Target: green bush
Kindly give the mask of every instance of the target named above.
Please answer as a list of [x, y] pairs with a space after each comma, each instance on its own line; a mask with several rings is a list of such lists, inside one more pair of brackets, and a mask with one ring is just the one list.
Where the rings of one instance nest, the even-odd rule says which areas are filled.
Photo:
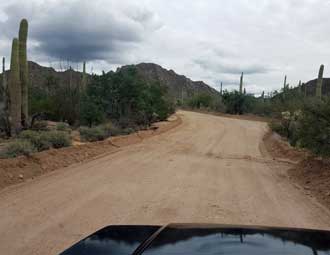
[[7, 145], [5, 149], [1, 154], [0, 156], [3, 158], [13, 158], [22, 155], [28, 156], [37, 151], [37, 150], [33, 145], [32, 143], [27, 140], [19, 139], [16, 140], [11, 142]]
[[[49, 149], [53, 146], [52, 145], [48, 138], [41, 134], [45, 133], [45, 132], [41, 132], [30, 130], [24, 130], [26, 131], [22, 131], [19, 135], [19, 138], [22, 139], [29, 141], [38, 151], [41, 151]], [[46, 130], [47, 134], [48, 132]]]
[[108, 123], [104, 124], [100, 126], [103, 130], [107, 136], [108, 138], [111, 134], [111, 136], [117, 136], [123, 134], [123, 129], [111, 123]]
[[36, 131], [47, 131], [48, 129], [48, 125], [47, 121], [43, 121], [44, 120], [40, 121], [37, 121], [33, 123], [32, 129]]
[[287, 138], [289, 134], [288, 133], [288, 129], [283, 125], [281, 121], [276, 120], [272, 120], [269, 124], [269, 126], [271, 129], [273, 131], [277, 133], [282, 136], [286, 137]]
[[71, 131], [70, 127], [67, 123], [61, 122], [59, 123], [57, 123], [56, 128], [57, 131], [66, 131], [70, 132]]
[[87, 128], [89, 127], [81, 127], [80, 130], [80, 136], [83, 141], [85, 141], [92, 142], [105, 140], [106, 138], [110, 137], [110, 134], [108, 130], [101, 126], [96, 126], [98, 127]]
[[49, 142], [53, 148], [58, 149], [58, 148], [67, 147], [71, 146], [72, 143], [70, 135], [66, 132], [62, 131], [50, 131], [48, 132], [44, 132], [40, 134], [41, 138], [39, 139], [44, 140], [49, 141]]
[[300, 127], [298, 133], [299, 141], [299, 145], [308, 149], [315, 153], [317, 155], [326, 156], [330, 156], [330, 100], [326, 100], [325, 102], [321, 101], [317, 101], [311, 102], [305, 105], [303, 109], [301, 118], [299, 119], [299, 123]]

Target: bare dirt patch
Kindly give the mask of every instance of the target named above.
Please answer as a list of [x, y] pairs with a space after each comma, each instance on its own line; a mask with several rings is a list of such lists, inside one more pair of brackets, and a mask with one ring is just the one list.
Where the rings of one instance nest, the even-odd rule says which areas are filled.
[[303, 190], [306, 195], [314, 197], [322, 204], [329, 208], [330, 208], [330, 160], [319, 158], [312, 155], [307, 151], [294, 148], [284, 139], [277, 134], [272, 132], [268, 132], [263, 139], [265, 147], [272, 157], [277, 158], [283, 158], [289, 160], [294, 163], [290, 169], [287, 172], [288, 177], [296, 184], [299, 189]]
[[11, 185], [23, 182], [49, 172], [78, 163], [83, 162], [118, 151], [120, 147], [138, 143], [147, 138], [160, 134], [176, 127], [182, 123], [181, 119], [178, 115], [174, 115], [165, 122], [160, 122], [153, 124], [151, 128], [147, 130], [137, 132], [129, 135], [113, 137], [104, 141], [89, 143], [74, 143], [74, 146], [60, 149], [53, 149], [46, 151], [36, 153], [28, 157], [22, 156], [10, 159], [0, 159], [0, 190]]

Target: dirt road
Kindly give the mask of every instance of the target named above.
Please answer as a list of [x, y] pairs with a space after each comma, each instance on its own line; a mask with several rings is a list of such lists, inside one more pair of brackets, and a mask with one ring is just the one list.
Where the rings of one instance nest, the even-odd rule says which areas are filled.
[[287, 164], [272, 159], [263, 152], [262, 138], [267, 129], [266, 123], [225, 118], [189, 112], [179, 112], [183, 120], [182, 125], [166, 133], [151, 138], [132, 146], [121, 148], [118, 152], [90, 162], [63, 169], [18, 186], [0, 192], [0, 249], [2, 254], [56, 254], [95, 230], [110, 224], [163, 224], [171, 222], [196, 222], [269, 225], [330, 229], [330, 213], [296, 187], [288, 182], [284, 175]]

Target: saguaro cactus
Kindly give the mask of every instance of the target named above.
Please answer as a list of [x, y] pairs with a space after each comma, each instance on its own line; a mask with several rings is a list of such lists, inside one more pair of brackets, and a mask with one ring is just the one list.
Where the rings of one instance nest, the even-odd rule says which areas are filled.
[[241, 95], [243, 91], [243, 79], [244, 73], [242, 72], [240, 79], [240, 91], [239, 89], [240, 93]]
[[5, 65], [5, 59], [3, 56], [2, 63], [2, 79], [0, 87], [0, 111], [4, 109], [5, 105], [6, 95], [6, 82]]
[[86, 68], [86, 62], [83, 62], [83, 67], [82, 82], [82, 90], [84, 91], [87, 87], [87, 83]]
[[21, 105], [22, 100], [21, 87], [20, 81], [19, 60], [19, 43], [17, 38], [14, 38], [12, 44], [10, 71], [8, 88], [9, 92], [9, 99], [10, 103], [9, 108], [9, 119], [10, 123], [11, 135], [16, 135], [21, 129], [21, 111], [22, 103]]
[[316, 96], [317, 98], [321, 98], [322, 96], [322, 89], [323, 79], [324, 65], [321, 65], [319, 71], [317, 82], [316, 91]]
[[28, 121], [28, 72], [27, 51], [27, 43], [28, 27], [28, 23], [26, 19], [22, 19], [20, 23], [19, 34], [19, 63], [20, 77], [22, 97], [22, 123], [26, 128]]
[[286, 91], [287, 87], [287, 77], [285, 74], [284, 81], [283, 90]]

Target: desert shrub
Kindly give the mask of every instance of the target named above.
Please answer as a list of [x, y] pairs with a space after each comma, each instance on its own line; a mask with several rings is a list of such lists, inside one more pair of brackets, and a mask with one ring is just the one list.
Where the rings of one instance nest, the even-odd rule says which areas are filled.
[[321, 101], [316, 101], [306, 104], [302, 111], [301, 118], [299, 119], [299, 123], [300, 127], [298, 132], [299, 140], [299, 145], [308, 149], [318, 155], [325, 156], [330, 156], [330, 100], [326, 100], [325, 102]]
[[109, 123], [104, 124], [100, 126], [101, 130], [102, 128], [107, 137], [112, 136], [117, 136], [122, 134], [123, 133], [123, 129], [109, 122]]
[[59, 123], [57, 123], [56, 128], [57, 131], [66, 131], [70, 132], [71, 131], [70, 127], [67, 123], [61, 122]]
[[269, 123], [269, 128], [270, 126], [271, 130], [277, 133], [282, 136], [286, 137], [288, 136], [288, 132], [287, 128], [283, 126], [281, 121], [277, 120], [273, 120]]
[[35, 131], [31, 130], [24, 130], [26, 131], [22, 131], [19, 135], [19, 138], [22, 139], [29, 141], [38, 151], [41, 151], [49, 149], [53, 146], [52, 145], [50, 141], [42, 135], [42, 132]]
[[83, 141], [85, 141], [92, 142], [105, 140], [106, 138], [110, 137], [110, 132], [109, 134], [108, 130], [101, 126], [96, 126], [98, 127], [91, 127], [93, 128], [85, 127], [81, 127], [80, 130], [80, 136]]
[[211, 107], [212, 103], [212, 99], [211, 95], [207, 94], [199, 94], [192, 97], [192, 98], [188, 100], [188, 106], [194, 109], [196, 108], [198, 109], [203, 108], [207, 108]]
[[52, 147], [56, 149], [70, 146], [72, 143], [70, 135], [66, 132], [62, 131], [51, 131], [47, 132], [42, 132], [39, 139], [47, 141], [51, 144]]
[[35, 121], [33, 124], [32, 129], [36, 131], [47, 131], [48, 129], [48, 125], [47, 121], [39, 120], [41, 121]]
[[37, 151], [37, 150], [30, 141], [21, 139], [17, 139], [17, 140], [11, 142], [6, 146], [4, 150], [1, 154], [0, 156], [3, 158], [13, 158], [22, 155], [28, 156]]
[[122, 130], [122, 134], [124, 135], [128, 135], [135, 132], [136, 131], [132, 128], [126, 128]]
[[132, 125], [132, 121], [127, 117], [120, 117], [118, 121], [118, 125], [122, 128], [126, 128]]

